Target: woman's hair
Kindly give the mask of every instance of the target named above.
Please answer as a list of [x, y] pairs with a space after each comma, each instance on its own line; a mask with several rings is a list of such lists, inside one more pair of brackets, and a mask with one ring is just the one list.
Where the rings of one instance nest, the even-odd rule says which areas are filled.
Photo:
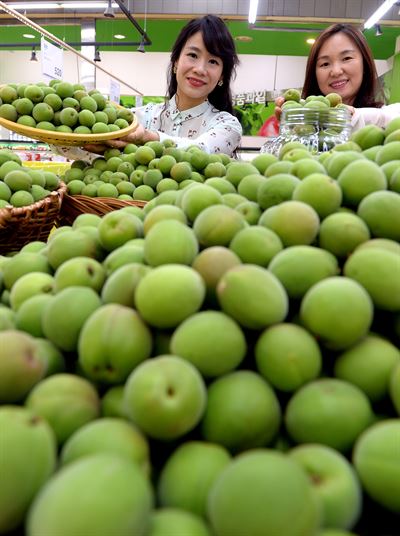
[[363, 60], [363, 75], [362, 82], [357, 95], [353, 104], [356, 107], [380, 107], [383, 105], [382, 92], [372, 54], [367, 42], [363, 34], [352, 26], [348, 24], [339, 23], [330, 26], [323, 31], [317, 38], [312, 48], [307, 62], [305, 80], [302, 93], [303, 99], [310, 95], [316, 95], [321, 93], [317, 80], [316, 73], [316, 67], [321, 48], [328, 39], [335, 34], [340, 32], [346, 34], [355, 44], [362, 56]]
[[235, 73], [239, 60], [237, 56], [233, 39], [222, 19], [213, 15], [207, 15], [203, 17], [190, 20], [181, 31], [173, 47], [171, 54], [167, 77], [168, 83], [167, 94], [170, 99], [177, 92], [177, 80], [174, 71], [174, 67], [179, 58], [183, 48], [188, 39], [198, 32], [201, 32], [205, 47], [209, 53], [221, 59], [223, 64], [222, 86], [218, 85], [213, 90], [208, 96], [209, 102], [218, 110], [233, 113], [232, 98], [230, 84], [232, 77]]

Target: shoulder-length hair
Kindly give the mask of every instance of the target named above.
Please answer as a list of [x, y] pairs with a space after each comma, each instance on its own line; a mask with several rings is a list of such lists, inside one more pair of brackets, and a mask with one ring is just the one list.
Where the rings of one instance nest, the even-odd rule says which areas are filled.
[[190, 20], [181, 31], [177, 38], [172, 50], [168, 68], [167, 79], [168, 84], [167, 95], [170, 98], [177, 92], [177, 80], [174, 71], [174, 67], [179, 58], [185, 44], [190, 37], [198, 32], [201, 32], [206, 49], [211, 54], [221, 59], [223, 64], [222, 86], [218, 85], [213, 90], [208, 96], [209, 102], [218, 110], [233, 113], [232, 97], [230, 85], [232, 77], [236, 74], [236, 66], [240, 63], [236, 53], [234, 41], [228, 29], [222, 19], [213, 15], [207, 15], [200, 18]]
[[363, 34], [351, 25], [339, 23], [330, 26], [320, 33], [312, 48], [307, 62], [305, 80], [302, 93], [303, 98], [312, 95], [321, 94], [316, 75], [316, 67], [321, 48], [328, 39], [335, 34], [341, 32], [348, 36], [355, 44], [362, 56], [363, 60], [363, 76], [360, 88], [354, 102], [354, 107], [380, 107], [383, 105], [382, 92], [372, 54], [368, 44]]

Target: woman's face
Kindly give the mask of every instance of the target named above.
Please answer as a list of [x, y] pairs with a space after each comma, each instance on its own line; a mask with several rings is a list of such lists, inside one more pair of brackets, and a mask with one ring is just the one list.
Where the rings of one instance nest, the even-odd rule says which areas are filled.
[[185, 110], [198, 105], [205, 101], [210, 93], [214, 90], [218, 82], [222, 79], [223, 63], [220, 58], [209, 53], [205, 47], [201, 32], [197, 32], [190, 37], [186, 42], [183, 48], [176, 64], [177, 92], [177, 101], [180, 110]]
[[320, 50], [316, 65], [316, 77], [321, 92], [325, 95], [332, 92], [338, 93], [345, 104], [352, 105], [360, 89], [363, 77], [363, 58], [360, 51], [352, 39], [342, 32], [338, 32], [327, 39]]

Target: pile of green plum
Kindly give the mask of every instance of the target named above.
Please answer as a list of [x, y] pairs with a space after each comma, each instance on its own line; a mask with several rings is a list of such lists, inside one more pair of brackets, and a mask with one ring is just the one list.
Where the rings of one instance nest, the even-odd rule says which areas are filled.
[[334, 92], [330, 93], [325, 96], [321, 95], [311, 95], [304, 99], [302, 98], [299, 90], [295, 89], [287, 89], [283, 95], [284, 101], [281, 107], [282, 109], [293, 108], [301, 108], [321, 110], [325, 110], [331, 108], [343, 107], [342, 99], [340, 95]]
[[[171, 168], [164, 175], [158, 165], [173, 154], [159, 154], [141, 166], [160, 171], [169, 186], [140, 208], [132, 204], [102, 216], [81, 213], [70, 226], [57, 227], [45, 242], [31, 242], [18, 251], [0, 257], [0, 431], [0, 490], [0, 534], [24, 533], [28, 536], [363, 536], [398, 535], [400, 499], [400, 119], [393, 120], [384, 130], [371, 125], [355, 133], [350, 141], [318, 156], [296, 141], [283, 147], [278, 155], [259, 154], [250, 162], [230, 161], [223, 155], [206, 155], [198, 149], [175, 151]], [[128, 154], [149, 158], [156, 151], [149, 144]]]
[[[226, 174], [226, 166], [234, 160], [225, 154], [208, 154], [196, 146], [192, 146], [184, 150], [176, 148], [170, 139], [163, 142], [148, 142], [141, 147], [130, 143], [121, 151], [115, 148], [107, 149], [103, 156], [94, 159], [91, 164], [82, 160], [73, 161], [70, 169], [65, 172], [63, 180], [67, 185], [69, 195], [83, 195], [91, 197], [107, 197], [128, 200], [140, 200], [149, 201], [161, 193], [168, 191], [175, 191], [193, 183], [204, 183], [211, 185]], [[224, 179], [222, 183], [226, 191], [236, 191]]]
[[60, 179], [58, 175], [45, 169], [45, 165], [42, 169], [33, 169], [28, 167], [24, 167], [19, 157], [13, 151], [6, 149], [0, 149], [0, 209], [5, 208], [29, 206], [35, 202], [43, 199], [53, 191], [57, 189], [60, 183]]
[[48, 85], [43, 82], [36, 84], [10, 84], [0, 87], [0, 118], [15, 122], [24, 126], [44, 130], [80, 134], [102, 134], [117, 131], [128, 127], [133, 121], [133, 112], [125, 107], [118, 107], [103, 96], [99, 90], [95, 89], [87, 91], [84, 85], [55, 80], [51, 80]]

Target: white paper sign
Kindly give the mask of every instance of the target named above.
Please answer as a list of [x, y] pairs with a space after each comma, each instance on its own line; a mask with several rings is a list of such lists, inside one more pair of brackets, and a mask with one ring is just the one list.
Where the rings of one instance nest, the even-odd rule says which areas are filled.
[[115, 81], [112, 78], [110, 81], [110, 100], [114, 102], [119, 104], [120, 100], [120, 84]]
[[50, 77], [50, 78], [62, 80], [63, 76], [63, 50], [42, 38], [41, 41], [41, 54], [42, 74]]

